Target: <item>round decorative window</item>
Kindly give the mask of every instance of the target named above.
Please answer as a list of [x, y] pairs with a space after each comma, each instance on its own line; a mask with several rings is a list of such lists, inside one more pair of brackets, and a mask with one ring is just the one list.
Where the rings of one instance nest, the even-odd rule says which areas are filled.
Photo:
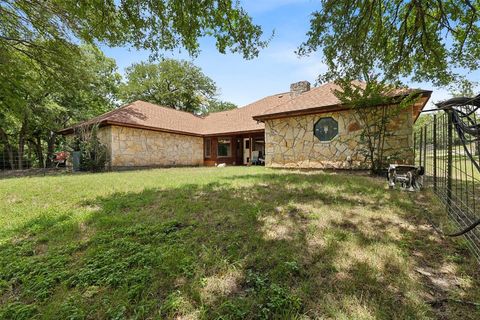
[[315, 124], [314, 127], [314, 135], [321, 141], [331, 141], [338, 133], [338, 122], [334, 119], [331, 117], [320, 118]]

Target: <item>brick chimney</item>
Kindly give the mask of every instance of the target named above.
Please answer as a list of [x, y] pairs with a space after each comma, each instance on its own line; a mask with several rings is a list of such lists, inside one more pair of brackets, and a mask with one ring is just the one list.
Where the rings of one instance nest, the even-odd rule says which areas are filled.
[[291, 97], [295, 97], [301, 94], [310, 90], [310, 82], [306, 81], [299, 81], [301, 82], [292, 83], [290, 86], [290, 93]]

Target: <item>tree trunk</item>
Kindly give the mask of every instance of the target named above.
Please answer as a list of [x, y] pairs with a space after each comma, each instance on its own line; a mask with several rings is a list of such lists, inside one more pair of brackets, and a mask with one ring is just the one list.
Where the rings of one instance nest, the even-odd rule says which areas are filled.
[[25, 140], [27, 125], [27, 117], [25, 116], [18, 138], [18, 151], [17, 149], [18, 162], [17, 169], [22, 170], [24, 167], [23, 158], [24, 154]]
[[24, 133], [21, 132], [19, 135], [19, 140], [18, 144], [17, 157], [18, 158], [17, 163], [17, 169], [21, 170], [24, 168], [23, 164], [24, 148], [25, 142]]
[[377, 169], [377, 173], [381, 173], [381, 171], [384, 165], [384, 156], [385, 140], [387, 133], [388, 118], [386, 112], [386, 108], [384, 105], [382, 108], [382, 113], [381, 126], [379, 129], [379, 136], [378, 155], [378, 159], [379, 163]]
[[49, 167], [53, 167], [53, 162], [52, 160], [54, 155], [56, 138], [56, 134], [53, 132], [52, 132], [47, 142], [47, 150], [46, 167], [51, 168]]
[[8, 140], [8, 137], [5, 131], [1, 128], [0, 129], [0, 141], [1, 139], [4, 143], [4, 147], [7, 153], [8, 158], [8, 162], [10, 169], [14, 169], [14, 163], [13, 158], [14, 160], [14, 155], [12, 147]]
[[42, 141], [39, 135], [35, 135], [35, 140], [30, 140], [30, 141], [34, 148], [37, 159], [39, 163], [39, 168], [44, 168], [44, 157], [43, 152]]

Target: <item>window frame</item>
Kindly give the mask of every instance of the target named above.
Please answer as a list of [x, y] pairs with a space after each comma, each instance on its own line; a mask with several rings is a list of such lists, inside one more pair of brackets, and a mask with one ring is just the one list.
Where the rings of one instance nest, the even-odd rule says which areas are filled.
[[[339, 123], [338, 125], [338, 120], [331, 116], [327, 116], [329, 117], [322, 117], [317, 120], [314, 124], [313, 129], [313, 133], [320, 143], [329, 143], [334, 140], [339, 136], [340, 132]], [[325, 121], [331, 120], [332, 121], [335, 123], [335, 131], [336, 131], [335, 135], [328, 140], [323, 140], [318, 136], [316, 131], [317, 127], [322, 120]]]
[[[232, 139], [229, 137], [221, 137], [217, 138], [217, 158], [227, 158], [231, 157], [232, 153]], [[229, 142], [229, 146], [227, 150], [227, 154], [226, 156], [222, 155], [219, 154], [219, 148], [221, 139], [222, 140], [228, 140]]]
[[[204, 141], [204, 157], [207, 158], [211, 158], [212, 151], [211, 144], [211, 138], [205, 138]], [[209, 148], [209, 154], [207, 154], [207, 145]]]

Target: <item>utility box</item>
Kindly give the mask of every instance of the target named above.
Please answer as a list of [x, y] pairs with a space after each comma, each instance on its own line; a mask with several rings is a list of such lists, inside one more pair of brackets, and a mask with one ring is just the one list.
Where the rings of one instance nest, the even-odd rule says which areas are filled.
[[79, 151], [75, 151], [73, 152], [72, 153], [72, 159], [73, 171], [76, 172], [80, 171], [80, 164], [81, 152]]

